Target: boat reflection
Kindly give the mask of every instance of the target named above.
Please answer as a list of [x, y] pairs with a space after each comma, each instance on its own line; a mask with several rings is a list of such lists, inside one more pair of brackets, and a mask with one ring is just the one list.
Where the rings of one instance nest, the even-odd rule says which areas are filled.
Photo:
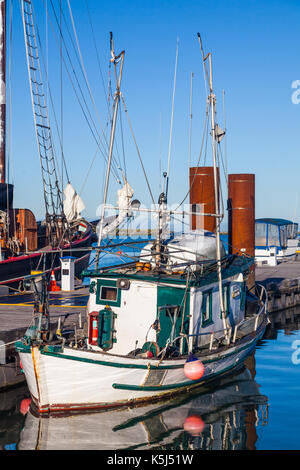
[[38, 417], [31, 409], [27, 414], [24, 427], [21, 433], [18, 446], [18, 450], [33, 449], [45, 450], [74, 449], [120, 450], [167, 449], [255, 449], [255, 443], [257, 439], [256, 428], [258, 421], [267, 419], [268, 402], [267, 397], [260, 394], [258, 384], [254, 381], [255, 365], [254, 356], [247, 363], [248, 368], [244, 368], [236, 374], [221, 379], [217, 387], [207, 389], [199, 393], [167, 401], [163, 403], [91, 414], [83, 414], [60, 416]]

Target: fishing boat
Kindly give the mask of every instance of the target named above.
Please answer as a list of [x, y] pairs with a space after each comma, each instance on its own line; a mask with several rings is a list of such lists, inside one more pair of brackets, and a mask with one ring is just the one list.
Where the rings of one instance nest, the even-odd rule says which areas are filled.
[[248, 369], [243, 369], [222, 379], [219, 383], [200, 392], [175, 398], [159, 405], [153, 404], [98, 413], [78, 414], [70, 416], [51, 416], [46, 419], [30, 409], [26, 415], [26, 419], [18, 440], [18, 450], [47, 450], [74, 449], [114, 451], [127, 450], [147, 450], [156, 448], [165, 449], [181, 445], [182, 450], [202, 449], [213, 450], [225, 450], [252, 449], [257, 437], [257, 424], [260, 417], [267, 419], [268, 398], [260, 393], [258, 384], [252, 378]]
[[299, 245], [298, 232], [298, 224], [290, 220], [278, 218], [261, 218], [255, 220], [255, 257], [257, 264], [265, 264], [271, 266], [276, 266], [278, 262], [286, 261], [295, 259]]
[[[218, 220], [215, 233], [201, 228], [170, 238], [167, 228], [171, 214], [167, 206], [168, 177], [155, 209], [158, 221], [157, 236], [142, 249], [138, 258], [127, 263], [103, 267], [99, 261], [104, 231], [102, 223], [100, 227], [95, 269], [83, 271], [82, 276], [90, 279], [86, 327], [73, 338], [64, 338], [62, 331], [50, 336], [48, 315], [38, 314], [22, 340], [16, 343], [34, 406], [40, 414], [106, 409], [161, 400], [180, 393], [187, 393], [196, 388], [210, 383], [239, 367], [254, 350], [258, 341], [263, 335], [268, 322], [266, 292], [263, 286], [248, 287], [247, 280], [254, 263], [254, 257], [227, 254], [220, 238], [219, 186], [217, 167], [216, 144], [220, 139], [220, 128], [215, 124], [216, 100], [213, 92], [211, 54], [204, 55], [200, 35], [198, 35], [204, 67], [209, 60], [209, 90], [208, 103], [211, 113], [211, 130], [214, 171], [215, 209], [209, 216]], [[124, 51], [116, 56], [111, 46], [111, 53], [117, 83], [114, 98], [114, 113], [103, 203], [103, 215], [106, 204], [110, 169], [110, 157], [112, 152], [124, 57]], [[125, 245], [117, 248], [125, 251]]]
[[6, 84], [6, 33], [7, 11], [6, 0], [0, 0], [0, 52], [1, 88], [0, 105], [1, 109], [0, 142], [0, 285], [18, 288], [26, 276], [37, 271], [49, 272], [54, 271], [60, 272], [60, 258], [67, 255], [75, 257], [75, 272], [77, 276], [89, 265], [91, 239], [93, 234], [90, 224], [80, 215], [85, 206], [69, 181], [63, 192], [60, 186], [55, 163], [52, 137], [39, 60], [39, 56], [31, 2], [25, 2], [22, 7], [25, 43], [34, 120], [39, 156], [41, 165], [45, 207], [45, 220], [38, 222], [30, 209], [14, 208], [13, 197], [14, 186], [6, 180], [6, 98], [5, 94]]

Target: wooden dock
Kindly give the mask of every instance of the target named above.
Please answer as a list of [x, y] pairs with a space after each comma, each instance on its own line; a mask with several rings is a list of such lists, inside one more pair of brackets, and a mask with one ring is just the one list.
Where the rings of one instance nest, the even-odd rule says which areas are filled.
[[[25, 378], [20, 366], [19, 359], [14, 347], [14, 342], [21, 339], [32, 320], [33, 314], [34, 298], [33, 293], [24, 292], [0, 296], [0, 390], [25, 382]], [[65, 316], [65, 326], [72, 328], [76, 325], [77, 329], [85, 319], [87, 300], [88, 302], [88, 288], [79, 284], [73, 292], [63, 292], [61, 291], [49, 293], [49, 305], [50, 321], [54, 329], [58, 322], [59, 318], [63, 319]]]
[[271, 313], [286, 309], [292, 307], [300, 306], [300, 261], [297, 260], [293, 261], [286, 261], [281, 263], [274, 267], [265, 265], [266, 266], [256, 266], [255, 273], [256, 282], [264, 285], [267, 290], [268, 296], [268, 312]]

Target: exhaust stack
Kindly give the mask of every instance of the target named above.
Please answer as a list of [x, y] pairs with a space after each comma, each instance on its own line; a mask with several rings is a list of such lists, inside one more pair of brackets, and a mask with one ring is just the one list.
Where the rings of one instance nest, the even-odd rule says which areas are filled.
[[[255, 174], [230, 174], [228, 177], [228, 234], [229, 254], [247, 255], [253, 257], [255, 256]], [[255, 285], [255, 268], [253, 265], [247, 283], [250, 291]]]
[[[214, 167], [191, 167], [189, 172], [190, 190], [190, 205], [193, 212], [197, 212], [208, 214], [216, 214], [215, 203], [214, 176]], [[207, 215], [203, 216], [192, 214], [190, 224], [191, 230], [204, 229], [212, 232], [216, 232], [216, 217]], [[219, 182], [219, 168], [217, 168], [217, 177]]]

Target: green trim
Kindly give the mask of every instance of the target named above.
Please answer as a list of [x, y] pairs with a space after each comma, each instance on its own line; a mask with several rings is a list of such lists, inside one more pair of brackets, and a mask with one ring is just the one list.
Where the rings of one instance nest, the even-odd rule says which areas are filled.
[[179, 383], [178, 384], [155, 386], [139, 386], [135, 385], [119, 384], [115, 383], [111, 386], [116, 389], [129, 390], [150, 391], [161, 391], [190, 386], [202, 382], [202, 379], [201, 379], [197, 381], [191, 381]]
[[[225, 292], [226, 294], [226, 303], [224, 302], [225, 313], [225, 317], [226, 319], [230, 312], [230, 302], [231, 284], [229, 283], [224, 283], [222, 287], [223, 293], [223, 300], [225, 297]], [[220, 310], [220, 317], [222, 320], [222, 313]]]
[[[76, 357], [63, 353], [47, 352], [40, 348], [40, 353], [47, 356], [55, 357], [61, 359], [73, 360], [75, 361], [89, 363], [97, 365], [101, 365], [109, 367], [123, 368], [138, 369], [166, 370], [171, 369], [178, 369], [184, 367], [184, 363], [180, 364], [172, 365], [162, 365], [158, 366], [150, 364], [145, 365], [139, 364], [126, 364], [111, 362], [90, 359], [78, 357]], [[257, 342], [265, 328], [263, 324], [259, 327], [261, 331], [251, 342], [230, 353], [223, 356], [222, 359], [229, 357], [234, 354], [238, 353], [249, 347], [250, 343]], [[17, 350], [21, 352], [27, 353], [31, 353], [31, 347], [25, 345], [20, 341], [15, 343]], [[218, 358], [203, 360], [203, 364], [208, 364], [214, 362], [218, 360]], [[201, 360], [201, 357], [198, 358]]]
[[246, 298], [246, 281], [243, 281], [241, 289], [240, 298], [240, 309], [244, 310], [245, 306]]
[[[149, 282], [175, 284], [186, 286], [186, 276], [173, 274], [168, 276], [166, 274], [132, 273], [122, 273], [122, 278], [126, 278], [134, 280], [140, 280]], [[231, 256], [229, 260], [229, 265], [222, 269], [222, 277], [225, 279], [246, 271], [254, 264], [254, 258], [246, 258], [242, 256]], [[208, 270], [211, 265], [201, 274], [199, 272], [195, 272], [196, 278], [189, 281], [189, 287], [202, 287], [213, 283], [218, 282], [217, 270], [210, 272]], [[83, 271], [81, 277], [114, 279], [120, 275], [112, 269], [106, 272], [101, 272], [101, 270], [95, 271]]]
[[[100, 305], [107, 305], [111, 306], [120, 307], [121, 303], [121, 289], [117, 288], [117, 282], [116, 280], [104, 279], [98, 279], [97, 283], [96, 298], [96, 303]], [[102, 287], [112, 287], [117, 289], [117, 297], [116, 301], [109, 300], [100, 298], [100, 295]]]
[[31, 353], [31, 347], [30, 345], [26, 345], [21, 341], [16, 341], [15, 344], [15, 348], [18, 352], [27, 353]]
[[184, 388], [198, 385], [214, 378], [236, 367], [241, 363], [245, 361], [245, 356], [243, 358], [222, 370], [218, 372], [214, 372], [211, 376], [204, 377], [198, 380], [194, 381], [183, 382], [171, 385], [151, 386], [140, 386], [123, 384], [119, 384], [115, 383], [111, 386], [116, 389], [128, 390], [143, 391], [163, 391], [173, 389]]
[[172, 369], [183, 368], [184, 364], [173, 365], [167, 366], [159, 366], [148, 364], [150, 365], [134, 364], [126, 364], [113, 362], [109, 362], [78, 357], [71, 356], [66, 354], [52, 353], [41, 350], [41, 354], [55, 357], [63, 359], [67, 359], [76, 361], [100, 365], [111, 367], [121, 368], [142, 369], [150, 369], [154, 370], [161, 369]]
[[[147, 365], [137, 364], [127, 364], [112, 362], [103, 361], [91, 359], [76, 357], [68, 355], [64, 353], [52, 353], [41, 350], [41, 354], [47, 355], [63, 359], [68, 359], [76, 361], [89, 363], [111, 367], [122, 368], [148, 369], [158, 370], [177, 369], [184, 367], [184, 363], [180, 364], [172, 365], [163, 365], [157, 366], [153, 364], [148, 363]], [[228, 354], [222, 356], [222, 360], [234, 354], [238, 353], [249, 347], [250, 344], [258, 340], [260, 334], [251, 341], [251, 342]], [[218, 360], [218, 358], [203, 360], [203, 364], [208, 364], [214, 362]], [[262, 325], [259, 327], [262, 328]], [[201, 357], [198, 358], [201, 360]]]
[[[212, 298], [213, 290], [211, 289], [203, 293], [202, 300], [201, 313], [202, 311], [202, 327], [205, 327], [214, 323], [212, 319]], [[207, 310], [207, 299], [209, 302], [209, 311], [208, 313]], [[207, 312], [208, 314], [208, 318], [204, 318], [207, 316]]]

